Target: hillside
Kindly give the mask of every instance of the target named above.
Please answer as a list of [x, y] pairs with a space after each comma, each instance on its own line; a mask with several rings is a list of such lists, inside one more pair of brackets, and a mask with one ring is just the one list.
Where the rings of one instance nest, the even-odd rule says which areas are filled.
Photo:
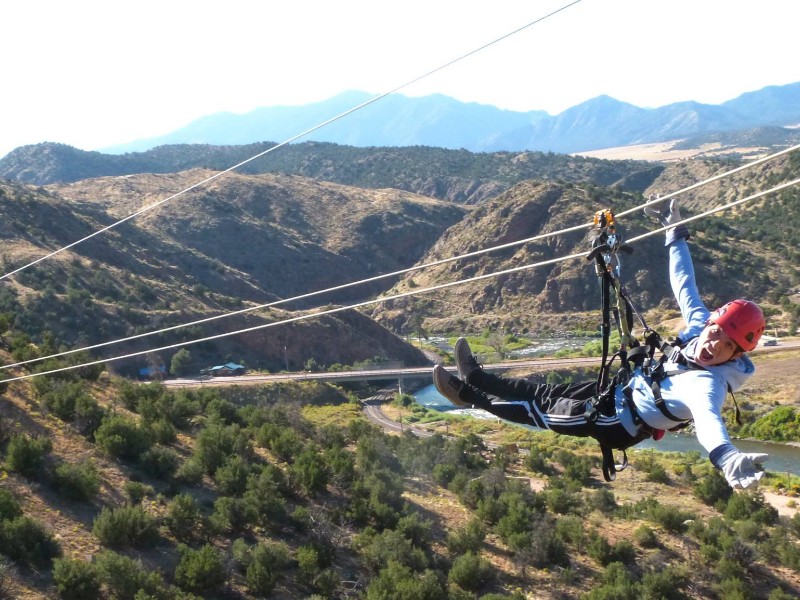
[[[599, 294], [592, 266], [579, 260], [506, 275], [397, 301], [376, 308], [371, 315], [391, 328], [407, 327], [412, 318], [422, 317], [427, 332], [498, 330], [539, 335], [560, 331], [595, 330]], [[732, 297], [745, 296], [777, 304], [800, 284], [798, 236], [791, 224], [800, 221], [800, 192], [795, 187], [776, 197], [768, 197], [739, 209], [693, 223], [693, 253], [701, 289], [709, 306], [717, 305]], [[441, 237], [423, 260], [422, 264], [589, 222], [595, 211], [608, 206], [619, 212], [642, 202], [641, 196], [583, 185], [526, 182], [481, 205]], [[590, 239], [588, 231], [571, 233], [409, 274], [392, 291], [397, 292], [432, 286], [589, 250]], [[642, 310], [658, 309], [653, 318], [663, 318], [675, 309], [666, 275], [666, 257], [660, 239], [650, 238], [638, 244], [632, 256], [623, 257], [625, 285]], [[800, 158], [796, 153], [787, 159], [701, 187], [685, 196], [683, 214], [689, 216], [797, 176]], [[717, 161], [684, 161], [668, 167], [646, 192], [666, 192], [680, 189], [732, 168]], [[627, 237], [649, 230], [654, 225], [638, 214], [628, 216], [620, 226]], [[794, 314], [777, 309], [774, 327], [789, 328]]]
[[[418, 259], [440, 232], [460, 218], [463, 208], [397, 191], [367, 191], [314, 182], [305, 178], [235, 176], [150, 213], [15, 276], [3, 285], [1, 312], [11, 315], [16, 326], [39, 342], [46, 330], [66, 345], [101, 342], [293, 296], [392, 271]], [[62, 190], [64, 195], [8, 183], [0, 186], [4, 268], [5, 272], [89, 234], [156, 198], [162, 198], [208, 173], [186, 173], [173, 176], [147, 176], [88, 181]], [[383, 355], [416, 364], [425, 358], [392, 335], [355, 314], [341, 314], [315, 322], [311, 320], [203, 345], [194, 351], [200, 366], [236, 359], [252, 367], [301, 368], [311, 358], [319, 364], [352, 363]], [[227, 319], [222, 327], [214, 323], [117, 348], [114, 355], [252, 326], [282, 318], [287, 313], [277, 309]], [[305, 307], [366, 297], [391, 284], [389, 280], [316, 299]]]
[[[601, 482], [596, 445], [465, 417], [429, 415], [421, 407], [398, 404], [388, 410], [411, 421], [427, 420], [434, 437], [388, 436], [370, 425], [340, 389], [318, 384], [282, 384], [169, 392], [159, 385], [134, 386], [103, 375], [92, 380], [16, 382], [1, 395], [3, 481], [0, 487], [0, 551], [10, 559], [0, 567], [0, 591], [8, 598], [31, 600], [59, 597], [86, 600], [231, 598], [348, 598], [408, 600], [508, 600], [582, 598], [720, 598], [789, 599], [800, 593], [799, 518], [779, 515], [758, 491], [735, 495], [702, 458], [631, 451], [631, 466], [612, 485]], [[775, 484], [797, 486], [777, 475]]]
[[[394, 188], [457, 203], [472, 204], [496, 195], [518, 182], [533, 179], [588, 181], [603, 186], [618, 185], [630, 190], [643, 190], [662, 170], [661, 166], [634, 161], [606, 161], [537, 152], [512, 152], [478, 153], [429, 147], [358, 148], [327, 143], [306, 142], [283, 147], [241, 167], [236, 171], [247, 174], [283, 173], [371, 189]], [[87, 152], [61, 144], [41, 144], [17, 148], [0, 160], [0, 177], [38, 185], [74, 182], [89, 178], [146, 173], [173, 173], [195, 168], [223, 171], [273, 147], [273, 143], [264, 142], [239, 146], [181, 145], [161, 146], [145, 152], [116, 155]]]

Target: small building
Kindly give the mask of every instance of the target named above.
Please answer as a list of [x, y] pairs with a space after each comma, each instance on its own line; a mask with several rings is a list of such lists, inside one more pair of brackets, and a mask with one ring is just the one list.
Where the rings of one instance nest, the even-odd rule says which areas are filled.
[[202, 370], [200, 374], [212, 376], [225, 376], [242, 375], [246, 372], [245, 366], [230, 362], [225, 364], [212, 367]]

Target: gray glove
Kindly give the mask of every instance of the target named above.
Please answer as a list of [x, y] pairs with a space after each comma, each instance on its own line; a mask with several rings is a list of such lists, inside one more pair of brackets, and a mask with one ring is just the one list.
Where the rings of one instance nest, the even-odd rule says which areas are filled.
[[719, 460], [719, 466], [723, 472], [727, 481], [732, 488], [737, 489], [742, 489], [758, 482], [763, 477], [764, 472], [761, 466], [768, 458], [768, 454], [756, 453], [742, 453], [735, 449], [723, 455]]
[[[669, 204], [657, 202], [659, 195], [651, 194], [647, 201], [653, 203], [645, 206], [644, 211], [647, 216], [657, 219], [664, 226], [669, 226], [681, 221], [678, 198], [671, 199]], [[666, 241], [665, 245], [669, 245], [679, 239], [686, 238], [687, 240], [690, 236], [687, 226], [681, 224], [666, 231]]]

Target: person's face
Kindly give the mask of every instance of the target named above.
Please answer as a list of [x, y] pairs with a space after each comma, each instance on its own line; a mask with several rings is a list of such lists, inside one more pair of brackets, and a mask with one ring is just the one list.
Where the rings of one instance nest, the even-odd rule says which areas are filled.
[[711, 366], [721, 364], [730, 360], [741, 354], [741, 351], [737, 344], [715, 323], [709, 323], [700, 334], [697, 345], [695, 355], [695, 362], [701, 366]]

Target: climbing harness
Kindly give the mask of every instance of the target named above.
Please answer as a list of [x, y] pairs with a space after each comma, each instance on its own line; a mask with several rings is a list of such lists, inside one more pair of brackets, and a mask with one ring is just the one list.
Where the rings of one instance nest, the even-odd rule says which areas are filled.
[[[602, 320], [600, 325], [602, 338], [602, 359], [596, 385], [596, 396], [588, 403], [584, 418], [589, 422], [595, 422], [600, 414], [613, 414], [615, 407], [615, 391], [621, 385], [624, 400], [639, 433], [623, 442], [597, 438], [601, 446], [603, 475], [606, 481], [614, 481], [615, 473], [624, 469], [628, 464], [626, 449], [648, 438], [660, 440], [666, 431], [652, 428], [639, 417], [628, 382], [636, 369], [649, 380], [656, 407], [664, 416], [676, 424], [668, 431], [677, 431], [688, 426], [691, 421], [677, 417], [670, 412], [661, 394], [661, 382], [666, 378], [704, 368], [685, 357], [680, 350], [687, 344], [663, 340], [658, 332], [649, 328], [641, 313], [634, 307], [621, 281], [621, 264], [619, 252], [630, 254], [634, 251], [624, 240], [617, 228], [615, 216], [609, 208], [595, 213], [594, 219], [597, 235], [592, 242], [592, 249], [586, 259], [594, 261], [596, 274], [600, 279]], [[612, 314], [620, 337], [620, 348], [609, 357], [609, 350]], [[640, 344], [632, 332], [635, 316], [643, 328], [644, 343]], [[736, 423], [741, 424], [738, 405], [729, 386], [734, 402]], [[613, 454], [614, 449], [622, 451], [622, 462], [617, 464]], [[611, 367], [618, 357], [620, 366], [612, 378]], [[683, 368], [667, 369], [667, 364], [679, 365]], [[661, 351], [661, 357], [655, 358], [655, 350]]]
[[[630, 377], [629, 361], [639, 357], [644, 358], [637, 340], [631, 333], [634, 314], [639, 318], [643, 326], [648, 329], [641, 315], [634, 309], [620, 280], [621, 270], [620, 252], [631, 254], [633, 249], [626, 244], [617, 228], [613, 212], [608, 208], [594, 214], [594, 225], [598, 232], [592, 243], [592, 248], [586, 260], [594, 260], [596, 275], [600, 278], [601, 300], [601, 319], [602, 352], [601, 365], [596, 384], [596, 395], [588, 404], [584, 416], [588, 422], [595, 422], [600, 413], [611, 414], [614, 410], [616, 385], [625, 385]], [[614, 481], [616, 473], [627, 467], [628, 462], [625, 448], [618, 448], [619, 444], [597, 438], [601, 446], [603, 475], [606, 481]], [[620, 349], [609, 358], [609, 351], [612, 314], [620, 337]], [[614, 377], [610, 377], [611, 367], [617, 357], [622, 365]], [[623, 450], [623, 458], [620, 464], [614, 460], [613, 449]], [[637, 436], [626, 444], [626, 448], [644, 439]], [[634, 421], [639, 416], [634, 412]], [[615, 299], [612, 304], [612, 291]]]
[[[639, 433], [623, 443], [598, 439], [603, 457], [602, 467], [605, 481], [614, 481], [615, 473], [624, 469], [628, 464], [626, 449], [648, 438], [660, 440], [665, 431], [654, 429], [645, 423], [638, 414], [628, 383], [634, 371], [638, 368], [651, 379], [657, 407], [669, 419], [676, 422], [676, 429], [687, 426], [687, 422], [672, 415], [667, 408], [660, 392], [660, 382], [663, 378], [683, 371], [665, 373], [663, 365], [667, 360], [680, 356], [680, 347], [664, 342], [656, 331], [650, 329], [640, 312], [636, 310], [621, 281], [621, 269], [620, 252], [630, 254], [634, 251], [624, 240], [617, 227], [615, 216], [609, 208], [595, 213], [594, 219], [597, 235], [592, 242], [592, 249], [586, 259], [594, 261], [596, 275], [600, 278], [601, 298], [601, 311], [602, 359], [596, 385], [597, 392], [584, 417], [592, 423], [602, 411], [608, 414], [614, 412], [616, 388], [622, 386], [624, 399]], [[609, 350], [612, 314], [620, 339], [620, 347], [609, 359]], [[635, 316], [644, 330], [644, 345], [640, 344], [632, 332]], [[613, 454], [613, 449], [622, 450], [622, 462], [617, 464]], [[610, 369], [618, 357], [620, 366], [612, 378]], [[661, 350], [662, 356], [658, 362], [654, 360], [655, 349]]]

